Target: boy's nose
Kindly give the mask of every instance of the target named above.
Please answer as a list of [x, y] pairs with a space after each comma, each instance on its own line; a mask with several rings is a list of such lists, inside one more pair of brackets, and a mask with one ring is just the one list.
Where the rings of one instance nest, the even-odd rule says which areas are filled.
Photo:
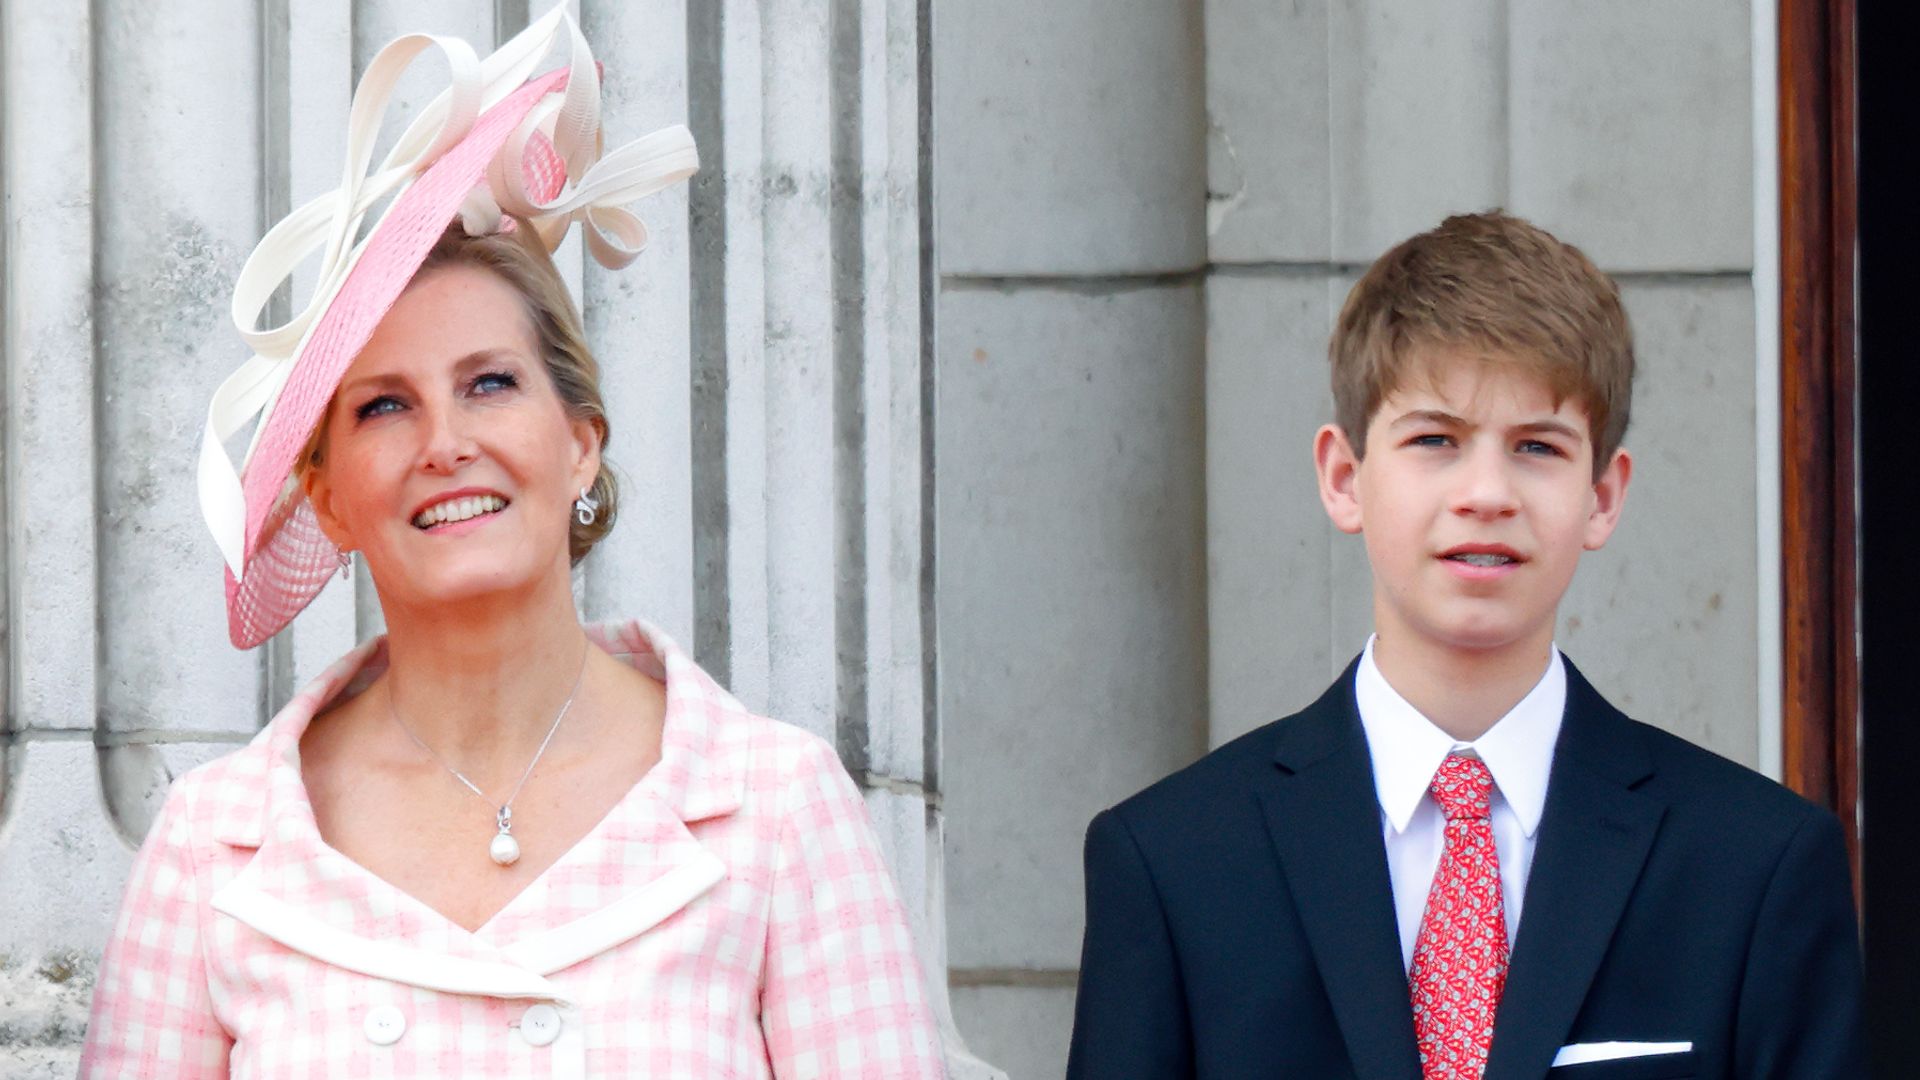
[[1512, 515], [1518, 510], [1517, 495], [1504, 454], [1496, 452], [1475, 452], [1462, 462], [1463, 467], [1455, 497], [1455, 512], [1476, 517], [1493, 518]]

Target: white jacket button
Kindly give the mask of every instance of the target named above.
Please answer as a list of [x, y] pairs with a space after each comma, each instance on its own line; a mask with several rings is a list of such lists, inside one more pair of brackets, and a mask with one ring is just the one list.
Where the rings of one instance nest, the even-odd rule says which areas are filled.
[[406, 1029], [406, 1018], [399, 1008], [392, 1005], [380, 1005], [369, 1010], [364, 1019], [364, 1032], [368, 1040], [375, 1045], [386, 1046], [391, 1045], [400, 1039]]
[[519, 1028], [521, 1036], [531, 1045], [538, 1047], [550, 1045], [560, 1035], [562, 1020], [559, 1011], [549, 1004], [542, 1003], [531, 1006], [522, 1016]]

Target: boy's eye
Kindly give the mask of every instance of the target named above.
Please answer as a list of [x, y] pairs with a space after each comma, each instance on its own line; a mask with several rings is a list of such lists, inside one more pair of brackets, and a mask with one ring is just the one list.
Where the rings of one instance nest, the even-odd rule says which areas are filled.
[[517, 388], [517, 378], [511, 373], [502, 371], [486, 373], [475, 377], [471, 385], [472, 392], [482, 395], [487, 395]]
[[1425, 447], [1444, 447], [1452, 445], [1452, 438], [1444, 434], [1424, 434], [1414, 436], [1408, 440], [1407, 445]]
[[356, 420], [362, 421], [397, 410], [402, 406], [397, 399], [389, 395], [380, 395], [358, 406], [354, 411]]
[[1553, 444], [1537, 440], [1523, 440], [1518, 447], [1519, 453], [1546, 456], [1561, 456], [1561, 450]]

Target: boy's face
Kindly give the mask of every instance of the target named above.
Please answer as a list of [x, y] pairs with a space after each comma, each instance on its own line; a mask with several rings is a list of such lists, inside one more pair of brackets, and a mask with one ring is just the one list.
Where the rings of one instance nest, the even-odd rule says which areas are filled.
[[1617, 451], [1596, 480], [1587, 409], [1572, 399], [1555, 404], [1547, 385], [1515, 364], [1486, 362], [1469, 354], [1432, 350], [1421, 358], [1432, 378], [1413, 378], [1383, 401], [1372, 418], [1361, 458], [1338, 427], [1321, 428], [1314, 447], [1323, 503], [1337, 528], [1364, 536], [1375, 584], [1375, 623], [1380, 636], [1402, 647], [1422, 644], [1460, 651], [1543, 650], [1552, 639], [1556, 609], [1583, 551], [1601, 548], [1617, 524], [1632, 466], [1626, 451]]

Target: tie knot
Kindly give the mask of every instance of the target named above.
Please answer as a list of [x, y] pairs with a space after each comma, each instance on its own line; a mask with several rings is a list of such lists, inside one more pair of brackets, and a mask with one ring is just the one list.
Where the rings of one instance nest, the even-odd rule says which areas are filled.
[[1483, 820], [1489, 818], [1493, 779], [1486, 765], [1477, 758], [1450, 753], [1436, 772], [1430, 786], [1430, 791], [1449, 820]]

